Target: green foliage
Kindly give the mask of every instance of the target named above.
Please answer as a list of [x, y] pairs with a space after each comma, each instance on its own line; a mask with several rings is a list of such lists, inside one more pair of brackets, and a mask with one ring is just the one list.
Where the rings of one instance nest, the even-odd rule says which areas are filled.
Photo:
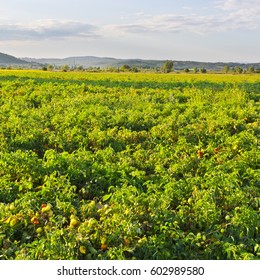
[[260, 258], [259, 235], [260, 220], [259, 171], [259, 75], [191, 75], [179, 74], [173, 75], [155, 74], [103, 73], [27, 71], [10, 71], [2, 70], [0, 77], [0, 259], [98, 259], [102, 260], [121, 259], [221, 259], [240, 260]]
[[173, 61], [171, 61], [167, 60], [163, 65], [162, 67], [162, 71], [166, 73], [170, 73], [172, 70], [174, 65]]
[[128, 65], [127, 64], [123, 65], [120, 69], [121, 71], [125, 71], [126, 72], [131, 70], [131, 67]]
[[236, 66], [234, 70], [235, 70], [235, 72], [239, 74], [243, 73], [243, 69], [241, 67], [237, 66]]
[[49, 71], [53, 71], [54, 70], [54, 66], [50, 64], [47, 66], [47, 70]]
[[207, 71], [204, 67], [200, 69], [201, 74], [202, 73], [206, 73]]
[[249, 73], [254, 73], [255, 72], [255, 68], [253, 66], [249, 66], [247, 70]]
[[224, 69], [224, 73], [228, 73], [230, 70], [230, 66], [229, 65], [225, 65], [223, 71]]
[[69, 70], [69, 66], [66, 64], [60, 67], [60, 68], [62, 72], [67, 72]]

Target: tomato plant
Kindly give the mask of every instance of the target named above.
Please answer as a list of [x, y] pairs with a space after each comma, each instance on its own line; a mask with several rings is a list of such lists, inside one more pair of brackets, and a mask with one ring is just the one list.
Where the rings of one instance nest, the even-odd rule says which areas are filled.
[[259, 75], [172, 74], [172, 75], [141, 73], [69, 73], [30, 71], [0, 71], [0, 259], [176, 259], [260, 259], [259, 230], [260, 225], [259, 168]]

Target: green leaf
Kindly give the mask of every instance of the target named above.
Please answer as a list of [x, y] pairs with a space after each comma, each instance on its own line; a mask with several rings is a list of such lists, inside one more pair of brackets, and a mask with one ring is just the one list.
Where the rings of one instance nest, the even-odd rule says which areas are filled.
[[112, 195], [111, 192], [110, 194], [104, 195], [102, 199], [104, 201], [106, 201], [110, 199]]

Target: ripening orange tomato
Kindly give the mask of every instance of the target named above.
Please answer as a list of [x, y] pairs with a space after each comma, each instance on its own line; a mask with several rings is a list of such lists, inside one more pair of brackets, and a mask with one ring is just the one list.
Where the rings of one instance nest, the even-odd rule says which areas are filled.
[[39, 220], [35, 217], [34, 216], [31, 220], [32, 223], [36, 225], [38, 225], [39, 224]]
[[129, 246], [130, 242], [130, 240], [126, 238], [124, 240], [124, 244], [125, 246]]
[[109, 246], [106, 244], [102, 244], [101, 247], [101, 248], [104, 252], [107, 248]]

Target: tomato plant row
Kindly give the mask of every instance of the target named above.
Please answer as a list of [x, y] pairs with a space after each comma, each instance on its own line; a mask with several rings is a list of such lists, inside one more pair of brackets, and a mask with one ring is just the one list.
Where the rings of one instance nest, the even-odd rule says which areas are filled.
[[0, 71], [0, 259], [260, 259], [260, 247], [259, 142], [259, 109], [260, 79], [258, 75], [191, 75], [52, 73], [36, 71]]

